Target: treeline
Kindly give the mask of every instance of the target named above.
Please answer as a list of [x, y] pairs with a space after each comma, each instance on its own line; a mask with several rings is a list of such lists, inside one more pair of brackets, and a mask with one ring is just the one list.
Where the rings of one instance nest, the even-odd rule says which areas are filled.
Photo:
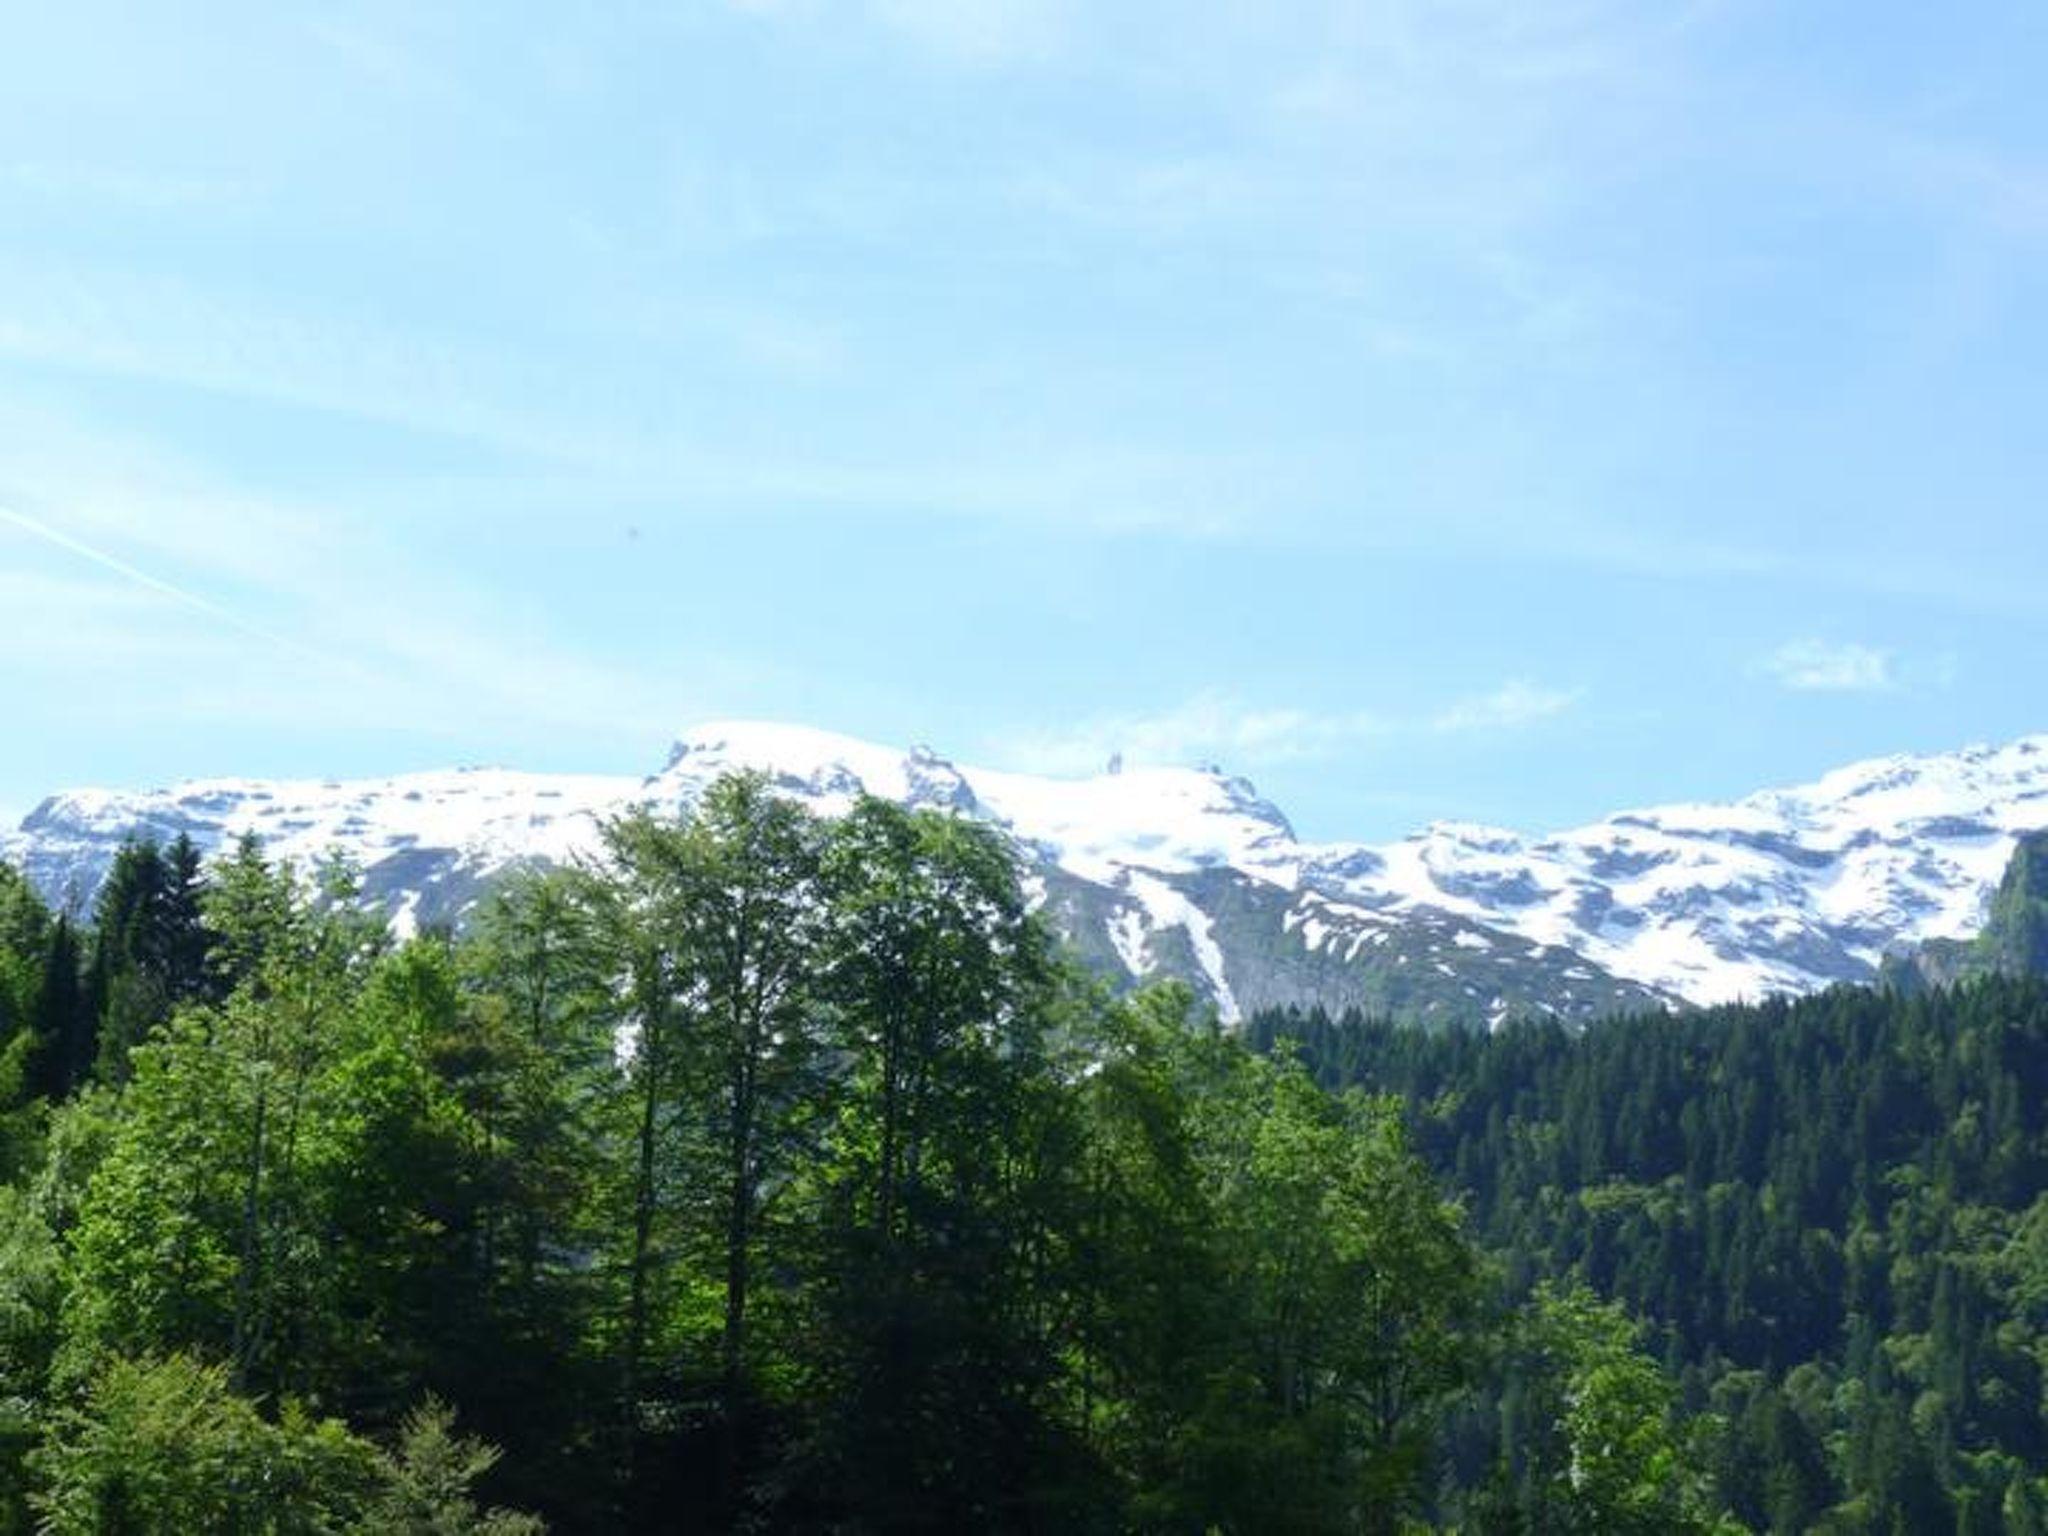
[[[1356, 1017], [1266, 1015], [1251, 1025], [1256, 1045], [1292, 1040], [1322, 1084], [1398, 1095], [1414, 1149], [1464, 1201], [1474, 1235], [1518, 1295], [1541, 1283], [1579, 1282], [1651, 1323], [1654, 1348], [1709, 1435], [1702, 1457], [1722, 1497], [1745, 1525], [1775, 1531], [2041, 1532], [2048, 1529], [2048, 984], [1991, 977], [1956, 989], [1905, 993], [1846, 988], [1798, 1001], [1614, 1021], [1580, 1033], [1534, 1023], [1483, 1034], [1426, 1034]], [[1479, 1455], [1514, 1458], [1526, 1425], [1511, 1384], [1466, 1430]]]
[[[1389, 1100], [1319, 1088], [1301, 1065], [1225, 1036], [1174, 987], [1114, 1001], [1071, 966], [1028, 907], [1010, 851], [985, 828], [872, 800], [825, 824], [743, 777], [716, 786], [692, 821], [622, 820], [593, 867], [521, 879], [495, 895], [464, 934], [395, 939], [360, 913], [346, 869], [294, 872], [249, 843], [203, 871], [189, 847], [128, 849], [82, 930], [0, 873], [0, 1531], [137, 1532], [934, 1531], [1388, 1532], [1412, 1529], [1683, 1532], [1714, 1527], [1699, 1435], [1626, 1315], [1576, 1286], [1540, 1286], [1512, 1309]], [[1493, 1456], [1468, 1427], [1510, 1387], [1529, 1430]]]

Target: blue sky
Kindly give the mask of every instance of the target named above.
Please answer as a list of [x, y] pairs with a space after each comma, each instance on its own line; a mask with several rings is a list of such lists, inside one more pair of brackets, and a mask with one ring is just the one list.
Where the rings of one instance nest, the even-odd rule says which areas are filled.
[[691, 722], [782, 717], [1003, 765], [1074, 772], [1108, 756], [1219, 762], [1252, 775], [1312, 835], [1392, 836], [1434, 816], [1558, 826], [1628, 803], [1738, 793], [1876, 752], [1939, 748], [2045, 729], [2048, 419], [2048, 15], [2036, 4], [1607, 4], [1602, 0], [1087, 6], [1076, 0], [718, 0], [637, 6], [38, 6], [12, 21], [0, 78], [0, 812], [79, 782], [143, 786], [211, 773], [348, 775], [461, 762], [640, 772]]

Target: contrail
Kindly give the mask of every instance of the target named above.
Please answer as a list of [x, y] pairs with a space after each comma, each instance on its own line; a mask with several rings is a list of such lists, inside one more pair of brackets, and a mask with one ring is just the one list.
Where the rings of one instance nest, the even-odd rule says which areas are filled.
[[30, 534], [253, 637], [305, 656], [317, 657], [317, 653], [289, 639], [253, 623], [205, 597], [152, 574], [23, 513], [0, 506], [0, 520]]

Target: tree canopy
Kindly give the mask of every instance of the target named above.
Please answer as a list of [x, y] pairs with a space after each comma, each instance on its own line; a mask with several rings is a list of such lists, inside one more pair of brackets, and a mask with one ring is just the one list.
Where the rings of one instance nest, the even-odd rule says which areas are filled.
[[1032, 910], [1011, 849], [986, 826], [868, 799], [823, 822], [746, 776], [720, 782], [688, 818], [625, 817], [586, 866], [524, 874], [493, 892], [459, 934], [396, 935], [364, 916], [348, 869], [293, 870], [246, 843], [213, 862], [137, 844], [82, 927], [0, 869], [0, 1530], [673, 1531], [1495, 1532], [2037, 1530], [2048, 1510], [2047, 989], [2012, 978], [1564, 1028], [1433, 1034], [1356, 1016], [1265, 1015], [1233, 1034], [1176, 985], [1114, 995], [1079, 969]]

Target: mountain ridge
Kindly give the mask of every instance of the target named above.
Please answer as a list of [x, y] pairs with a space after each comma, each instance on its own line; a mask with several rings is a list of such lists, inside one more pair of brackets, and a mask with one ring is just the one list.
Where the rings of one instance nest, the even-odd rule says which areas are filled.
[[125, 837], [189, 835], [208, 852], [252, 830], [278, 855], [307, 861], [337, 848], [362, 867], [365, 896], [403, 927], [458, 919], [494, 877], [520, 865], [557, 863], [596, 846], [601, 818], [637, 805], [685, 811], [720, 774], [750, 768], [823, 815], [843, 811], [861, 792], [988, 821], [1017, 841], [1031, 892], [1095, 966], [1120, 984], [1155, 975], [1183, 975], [1232, 1019], [1260, 1006], [1296, 1003], [1492, 1021], [1525, 1010], [1571, 1017], [1673, 1001], [1703, 1004], [1875, 978], [1888, 952], [1971, 936], [1981, 924], [2017, 837], [2048, 826], [2048, 737], [1847, 764], [1806, 785], [1763, 790], [1729, 803], [1692, 802], [1620, 811], [1578, 828], [1543, 835], [1445, 820], [1391, 843], [1305, 841], [1249, 780], [1207, 768], [1137, 767], [1058, 779], [960, 764], [922, 745], [903, 750], [805, 726], [719, 720], [681, 734], [658, 770], [643, 777], [454, 768], [355, 781], [208, 779], [156, 791], [69, 790], [44, 799], [0, 847], [49, 898], [82, 908]]

